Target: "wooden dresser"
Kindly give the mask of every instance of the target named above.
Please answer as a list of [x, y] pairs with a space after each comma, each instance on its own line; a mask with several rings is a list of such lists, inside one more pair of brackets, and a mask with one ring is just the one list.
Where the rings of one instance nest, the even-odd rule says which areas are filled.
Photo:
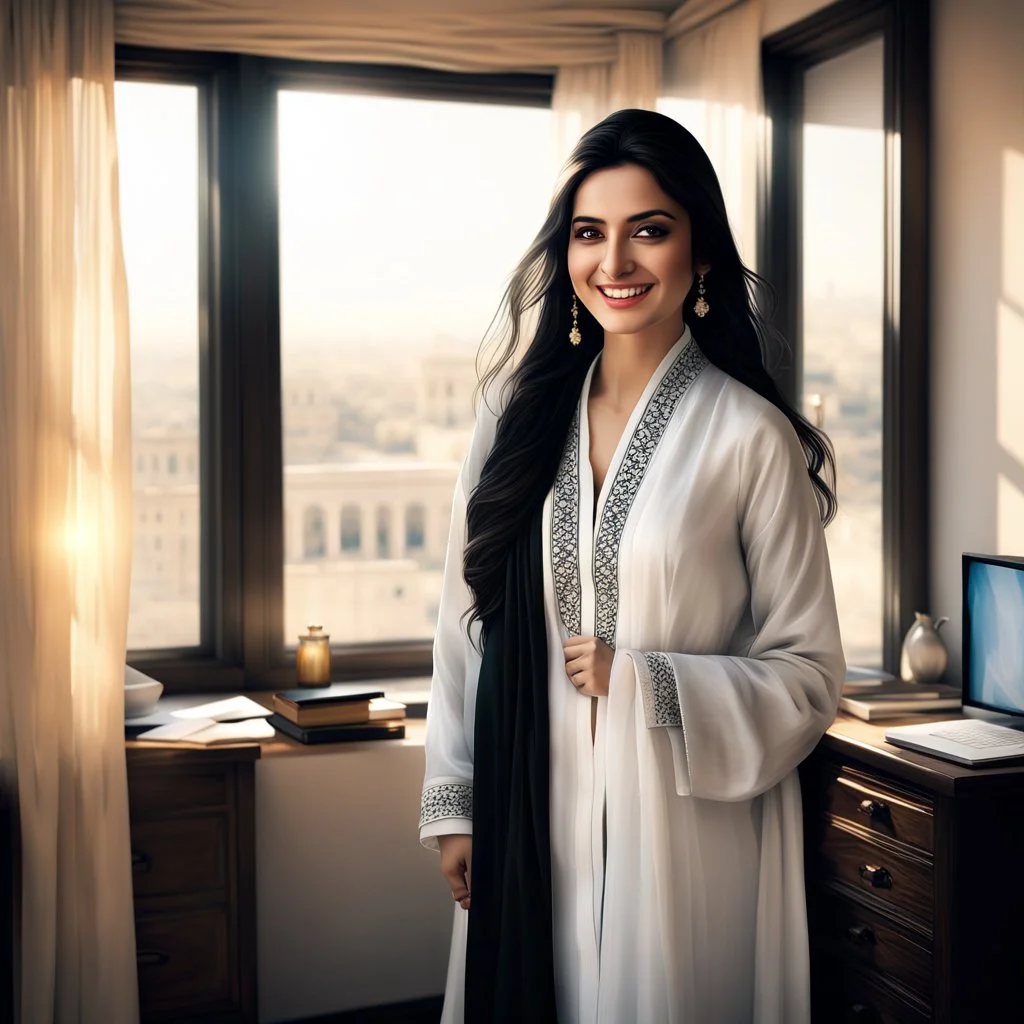
[[140, 1010], [142, 1021], [255, 1022], [256, 1018], [255, 863], [254, 763], [261, 753], [258, 745], [186, 750], [128, 742], [127, 758]]
[[989, 1024], [1024, 1020], [1024, 791], [1024, 767], [975, 770], [893, 747], [883, 740], [884, 726], [841, 716], [802, 768], [814, 1021], [823, 1024], [852, 1021], [918, 1024], [925, 1021]]

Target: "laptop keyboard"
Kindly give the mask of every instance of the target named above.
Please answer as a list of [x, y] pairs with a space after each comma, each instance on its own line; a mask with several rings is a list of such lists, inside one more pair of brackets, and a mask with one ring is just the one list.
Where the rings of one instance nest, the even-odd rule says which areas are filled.
[[962, 721], [952, 723], [930, 730], [931, 735], [955, 741], [972, 748], [982, 748], [1019, 745], [1024, 747], [1024, 734], [1014, 729], [978, 721]]

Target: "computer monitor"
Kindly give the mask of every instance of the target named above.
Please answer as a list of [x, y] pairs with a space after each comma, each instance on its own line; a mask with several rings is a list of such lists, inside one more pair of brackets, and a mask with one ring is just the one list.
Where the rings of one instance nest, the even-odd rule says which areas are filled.
[[964, 553], [963, 561], [963, 705], [1024, 717], [1024, 558], [991, 556]]

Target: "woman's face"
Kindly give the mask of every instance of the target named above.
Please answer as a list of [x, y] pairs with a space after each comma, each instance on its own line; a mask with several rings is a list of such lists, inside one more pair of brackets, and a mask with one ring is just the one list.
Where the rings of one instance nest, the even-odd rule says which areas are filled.
[[[609, 335], [661, 334], [667, 324], [673, 339], [682, 331], [682, 304], [692, 285], [694, 275], [689, 214], [664, 192], [650, 172], [638, 165], [629, 164], [597, 171], [585, 178], [575, 196], [568, 252], [568, 269], [575, 293]], [[703, 264], [695, 269], [706, 273], [708, 268]]]

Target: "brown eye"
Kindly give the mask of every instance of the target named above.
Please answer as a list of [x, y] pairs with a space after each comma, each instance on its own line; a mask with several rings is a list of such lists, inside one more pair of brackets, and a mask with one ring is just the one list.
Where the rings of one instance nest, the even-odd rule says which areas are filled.
[[590, 240], [599, 234], [596, 228], [592, 227], [586, 227], [576, 230], [574, 237], [581, 240]]
[[669, 232], [660, 226], [655, 224], [646, 224], [639, 228], [637, 233], [638, 235], [642, 232], [651, 232], [653, 233], [643, 237], [659, 238], [667, 236]]

